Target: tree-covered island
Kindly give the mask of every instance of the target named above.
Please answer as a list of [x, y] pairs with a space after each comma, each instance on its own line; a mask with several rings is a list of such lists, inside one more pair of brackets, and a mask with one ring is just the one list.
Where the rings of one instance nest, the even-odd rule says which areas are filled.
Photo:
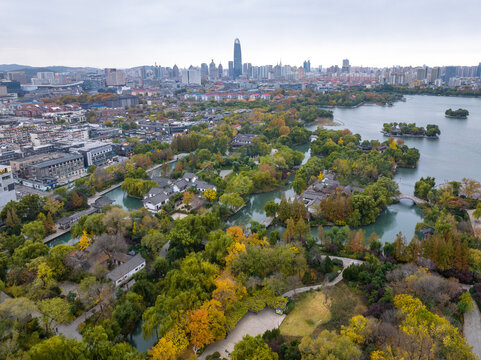
[[438, 125], [428, 124], [425, 128], [421, 126], [419, 127], [414, 123], [398, 123], [394, 122], [392, 123], [384, 123], [382, 132], [385, 136], [402, 137], [418, 137], [437, 138], [441, 133]]
[[468, 110], [459, 108], [460, 109], [454, 110], [452, 110], [451, 108], [445, 111], [445, 116], [449, 118], [465, 119], [468, 117], [469, 113], [469, 111]]

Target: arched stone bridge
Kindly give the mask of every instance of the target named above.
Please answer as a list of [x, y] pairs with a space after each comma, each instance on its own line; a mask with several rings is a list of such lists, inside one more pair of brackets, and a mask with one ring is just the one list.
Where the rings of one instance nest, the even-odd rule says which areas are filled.
[[416, 205], [426, 203], [428, 202], [424, 200], [417, 197], [413, 195], [407, 194], [401, 194], [393, 198], [396, 200], [407, 199], [413, 201]]

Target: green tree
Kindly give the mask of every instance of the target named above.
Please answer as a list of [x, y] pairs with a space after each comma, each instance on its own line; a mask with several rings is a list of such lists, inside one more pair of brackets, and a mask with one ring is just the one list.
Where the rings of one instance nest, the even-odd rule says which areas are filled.
[[279, 208], [279, 204], [278, 204], [273, 201], [269, 201], [265, 203], [264, 209], [267, 217], [275, 217], [277, 212]]
[[362, 351], [346, 336], [337, 334], [333, 331], [324, 330], [315, 338], [308, 336], [304, 337], [301, 341], [299, 347], [303, 360], [350, 360], [361, 359]]
[[168, 240], [167, 236], [163, 233], [159, 231], [152, 230], [142, 238], [141, 242], [142, 246], [143, 246], [149, 249], [154, 253], [158, 253], [167, 242]]
[[477, 219], [479, 219], [481, 216], [481, 203], [478, 203], [474, 212], [473, 211], [473, 216]]
[[33, 346], [28, 352], [29, 358], [32, 360], [70, 360], [74, 359], [79, 360], [89, 360], [89, 357], [87, 353], [85, 343], [74, 339], [68, 339], [61, 335], [59, 336], [55, 336], [45, 340], [40, 343]]
[[46, 332], [50, 332], [52, 323], [55, 321], [57, 323], [64, 323], [68, 321], [70, 317], [70, 304], [64, 299], [57, 297], [54, 298], [46, 299], [39, 302], [38, 305], [40, 311], [42, 315], [42, 318], [46, 328]]
[[23, 225], [22, 229], [22, 233], [29, 239], [36, 241], [41, 241], [46, 235], [45, 228], [43, 223], [42, 220], [36, 220]]
[[48, 246], [39, 241], [26, 240], [23, 245], [15, 250], [12, 256], [13, 263], [19, 265], [27, 263], [30, 260], [34, 259], [40, 256], [48, 255]]
[[253, 180], [247, 175], [239, 174], [239, 175], [232, 177], [229, 181], [226, 188], [226, 193], [236, 193], [240, 195], [240, 196], [244, 196], [248, 195], [254, 191]]
[[219, 199], [220, 203], [223, 204], [232, 209], [236, 209], [242, 207], [245, 203], [242, 197], [237, 193], [224, 193]]
[[231, 360], [245, 360], [249, 359], [266, 360], [278, 360], [278, 354], [271, 351], [269, 347], [264, 341], [260, 335], [253, 337], [249, 335], [245, 335], [242, 340], [235, 345], [234, 350], [231, 354]]
[[142, 314], [145, 309], [145, 305], [142, 296], [133, 292], [128, 292], [125, 297], [120, 304], [116, 306], [114, 311], [112, 314], [113, 318], [116, 320], [120, 327], [120, 333], [124, 335], [125, 337], [130, 334], [134, 331], [140, 319]]

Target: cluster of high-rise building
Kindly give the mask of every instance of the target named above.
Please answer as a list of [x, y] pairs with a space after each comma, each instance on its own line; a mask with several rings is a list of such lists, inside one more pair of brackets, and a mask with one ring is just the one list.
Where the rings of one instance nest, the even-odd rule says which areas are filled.
[[[320, 88], [331, 87], [384, 84], [414, 86], [458, 87], [467, 86], [479, 88], [481, 80], [481, 63], [476, 66], [443, 66], [427, 67], [399, 66], [380, 68], [357, 66], [352, 65], [348, 59], [343, 59], [341, 64], [328, 67], [312, 66], [310, 60], [306, 60], [299, 66], [286, 65], [279, 62], [274, 65], [255, 65], [249, 62], [243, 62], [241, 43], [239, 39], [235, 39], [232, 59], [224, 66], [221, 62], [216, 63], [215, 58], [198, 66], [192, 65], [186, 68], [180, 68], [176, 65], [169, 67], [163, 67], [159, 65], [120, 69], [111, 68], [94, 70], [81, 68], [63, 72], [45, 71], [34, 72], [27, 69], [18, 71], [0, 72], [0, 103], [7, 101], [15, 96], [29, 96], [31, 90], [46, 97], [53, 95], [79, 94], [83, 92], [94, 93], [107, 91], [123, 93], [136, 89], [158, 90], [167, 89], [174, 91], [182, 87], [200, 87], [206, 84], [214, 84], [219, 83], [233, 87], [250, 88], [261, 82], [287, 83], [292, 82], [312, 83], [317, 82]], [[123, 106], [132, 106], [129, 102]]]

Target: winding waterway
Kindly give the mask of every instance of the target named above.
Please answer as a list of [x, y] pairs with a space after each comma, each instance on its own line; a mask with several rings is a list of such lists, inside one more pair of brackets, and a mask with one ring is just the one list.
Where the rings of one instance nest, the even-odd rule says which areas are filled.
[[[415, 182], [421, 177], [434, 176], [438, 184], [453, 180], [460, 180], [465, 177], [481, 180], [481, 141], [477, 140], [481, 137], [481, 99], [467, 98], [422, 96], [406, 96], [406, 102], [397, 102], [392, 107], [372, 105], [366, 105], [352, 109], [334, 109], [334, 120], [343, 125], [329, 128], [340, 129], [348, 128], [354, 133], [360, 133], [363, 139], [387, 140], [380, 132], [384, 122], [415, 122], [419, 127], [437, 123], [442, 133], [438, 140], [414, 138], [406, 138], [405, 143], [420, 150], [421, 156], [417, 169], [399, 169], [394, 179], [398, 182], [402, 193], [413, 194]], [[421, 210], [409, 200], [402, 200], [398, 203], [389, 206], [380, 215], [374, 224], [362, 227], [368, 236], [374, 232], [385, 242], [394, 240], [396, 234], [401, 231], [409, 241], [414, 234], [415, 225], [423, 219]], [[264, 206], [267, 201], [280, 202], [284, 193], [288, 199], [296, 194], [289, 185], [272, 192], [252, 195], [244, 208], [228, 220], [229, 225], [247, 225], [251, 219], [260, 222], [265, 219]], [[133, 336], [132, 344], [140, 351], [145, 351], [151, 348], [155, 342], [154, 338], [143, 339], [140, 322]], [[467, 108], [471, 113], [467, 120], [448, 119], [444, 117], [444, 111], [449, 108]], [[309, 144], [295, 148], [305, 154], [304, 163], [310, 158]], [[307, 128], [314, 131], [318, 125], [311, 125]], [[313, 235], [317, 235], [317, 227], [311, 229]]]
[[[359, 133], [363, 139], [375, 139], [383, 141], [388, 139], [380, 133], [384, 122], [415, 122], [419, 127], [437, 123], [441, 131], [440, 139], [405, 138], [405, 143], [420, 150], [421, 155], [417, 169], [398, 169], [394, 179], [398, 182], [401, 193], [413, 194], [415, 182], [421, 177], [434, 176], [439, 184], [454, 180], [460, 180], [465, 177], [481, 180], [481, 142], [477, 140], [481, 135], [481, 99], [475, 98], [420, 96], [406, 96], [406, 102], [397, 102], [392, 106], [365, 105], [357, 108], [334, 108], [334, 120], [342, 125], [328, 128], [339, 129], [349, 128], [353, 133]], [[409, 241], [413, 237], [415, 225], [423, 219], [421, 211], [409, 200], [403, 200], [397, 204], [391, 205], [381, 213], [375, 224], [363, 227], [368, 237], [373, 231], [380, 236], [383, 242], [392, 242], [398, 232], [402, 232]], [[263, 208], [267, 201], [280, 202], [284, 192], [287, 198], [294, 196], [294, 190], [288, 186], [280, 190], [251, 196], [245, 208], [230, 219], [230, 224], [247, 225], [250, 219], [261, 222], [266, 218]], [[471, 113], [467, 120], [448, 119], [444, 115], [444, 111], [449, 108], [466, 108]], [[304, 164], [310, 156], [307, 145], [297, 148], [305, 154]], [[310, 130], [316, 130], [317, 124], [306, 127]], [[312, 227], [312, 232], [315, 236], [318, 229]]]
[[[138, 209], [144, 205], [140, 199], [133, 198], [129, 196], [119, 187], [101, 196], [113, 200], [113, 205], [120, 205], [124, 209], [129, 211], [134, 209]], [[73, 238], [70, 231], [56, 238], [52, 241], [47, 244], [51, 248], [57, 245], [62, 244], [68, 244], [72, 245], [78, 241], [78, 239]]]

